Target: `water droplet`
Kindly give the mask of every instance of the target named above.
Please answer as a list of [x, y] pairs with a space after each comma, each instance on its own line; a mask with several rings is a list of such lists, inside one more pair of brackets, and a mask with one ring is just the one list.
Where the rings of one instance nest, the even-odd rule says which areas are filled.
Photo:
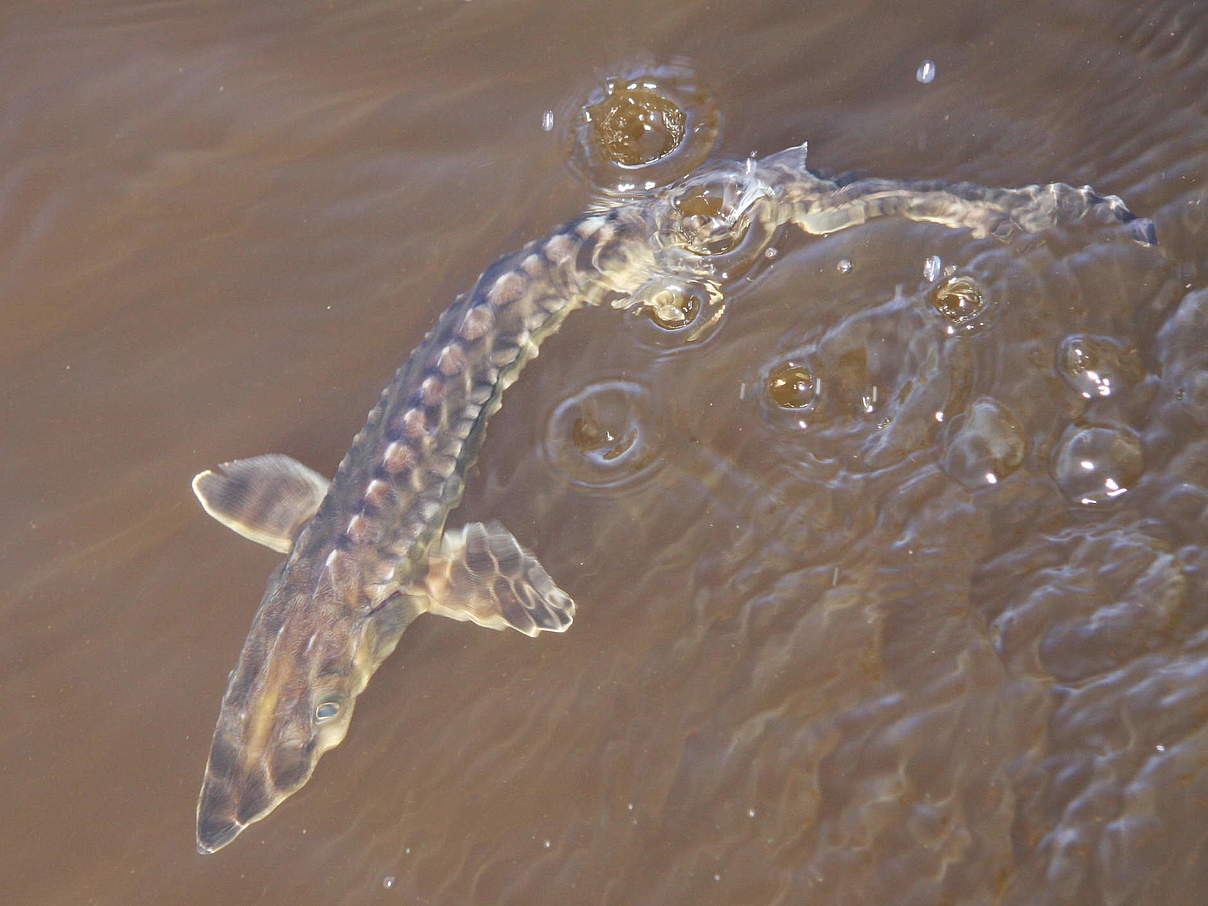
[[1143, 471], [1142, 441], [1131, 430], [1121, 427], [1093, 425], [1086, 427], [1068, 429], [1055, 451], [1054, 476], [1063, 493], [1073, 502], [1089, 505], [1104, 504], [1123, 495], [1136, 484]]
[[1014, 417], [996, 401], [986, 396], [974, 401], [968, 412], [950, 423], [955, 429], [948, 444], [942, 464], [946, 473], [969, 490], [995, 485], [1015, 471], [1023, 461], [1026, 445], [1023, 433]]
[[851, 272], [853, 268], [853, 264], [851, 260], [846, 258], [842, 258], [837, 263], [836, 267], [839, 273], [844, 274]]
[[616, 380], [591, 385], [560, 404], [548, 419], [543, 451], [550, 465], [573, 483], [590, 488], [616, 488], [650, 475], [659, 463], [658, 451], [661, 441], [661, 431], [649, 394], [643, 386], [632, 382]]
[[915, 76], [917, 81], [922, 84], [930, 84], [934, 79], [936, 75], [936, 65], [934, 61], [927, 59], [920, 63], [916, 71]]
[[938, 279], [942, 271], [942, 260], [937, 256], [932, 255], [926, 258], [924, 262], [923, 275], [925, 280], [932, 282]]
[[769, 373], [766, 379], [766, 395], [777, 406], [783, 409], [801, 409], [810, 405], [816, 399], [816, 384], [814, 376], [807, 367], [797, 361], [786, 361], [774, 367]]
[[1144, 373], [1135, 350], [1110, 337], [1077, 334], [1066, 337], [1057, 348], [1057, 369], [1069, 385], [1085, 398], [1108, 397], [1135, 383]]
[[543, 112], [541, 124], [543, 131], [550, 132], [553, 130], [554, 124], [554, 111], [548, 109]]
[[396, 878], [393, 876], [385, 876], [382, 881], [382, 884], [385, 889], [389, 889], [393, 887], [396, 882]]
[[774, 247], [768, 247], [763, 253], [766, 259], [774, 259], [778, 254], [778, 250]]
[[546, 839], [545, 841], [544, 839], [544, 847], [548, 849], [549, 848], [551, 848], [552, 844], [551, 840]]
[[716, 141], [719, 126], [717, 109], [709, 97], [696, 83], [693, 73], [683, 66], [668, 66], [609, 79], [584, 105], [575, 131], [572, 157], [575, 164], [597, 188], [611, 195], [627, 195], [665, 185], [692, 170], [707, 158]]
[[946, 279], [932, 290], [930, 298], [932, 307], [954, 327], [958, 327], [967, 329], [976, 326], [987, 305], [983, 291], [973, 278], [966, 276], [954, 276]]

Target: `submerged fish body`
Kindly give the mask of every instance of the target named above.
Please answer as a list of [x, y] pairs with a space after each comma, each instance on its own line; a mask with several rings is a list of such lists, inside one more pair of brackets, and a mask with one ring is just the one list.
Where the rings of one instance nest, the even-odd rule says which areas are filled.
[[574, 615], [574, 602], [505, 528], [495, 523], [445, 531], [446, 517], [461, 499], [464, 473], [478, 452], [487, 420], [499, 408], [502, 394], [568, 314], [580, 305], [632, 305], [653, 280], [731, 278], [758, 259], [776, 231], [787, 224], [820, 235], [885, 215], [938, 223], [984, 235], [1038, 230], [1102, 207], [1129, 224], [1140, 241], [1153, 241], [1152, 224], [1136, 220], [1118, 199], [1059, 184], [1014, 190], [867, 179], [841, 186], [808, 172], [804, 145], [760, 160], [710, 165], [652, 196], [583, 215], [490, 266], [470, 292], [454, 301], [385, 388], [331, 482], [284, 455], [270, 455], [226, 464], [194, 478], [194, 490], [208, 513], [244, 536], [288, 555], [271, 577], [222, 701], [197, 810], [198, 850], [213, 853], [307, 782], [321, 754], [344, 739], [357, 696], [413, 619], [425, 612], [530, 634], [567, 629]]

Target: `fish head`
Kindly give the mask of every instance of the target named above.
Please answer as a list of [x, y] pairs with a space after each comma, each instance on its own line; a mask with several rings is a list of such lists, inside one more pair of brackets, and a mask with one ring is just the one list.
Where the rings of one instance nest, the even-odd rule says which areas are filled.
[[217, 722], [197, 810], [197, 844], [200, 852], [211, 853], [225, 846], [248, 825], [261, 819], [308, 781], [321, 755], [341, 742], [347, 733], [357, 695], [362, 691], [371, 671], [365, 669], [363, 620], [333, 596], [292, 590], [289, 584], [272, 580], [227, 686]]

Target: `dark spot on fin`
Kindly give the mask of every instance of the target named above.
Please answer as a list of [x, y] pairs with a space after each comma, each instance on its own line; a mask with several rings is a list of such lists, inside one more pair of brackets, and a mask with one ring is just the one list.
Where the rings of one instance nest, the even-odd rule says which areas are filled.
[[213, 470], [206, 470], [194, 477], [192, 484], [194, 492], [208, 514], [242, 536], [278, 551], [287, 552], [301, 527], [314, 515], [327, 492], [329, 482], [309, 468], [283, 454], [269, 454], [257, 457], [225, 463]]
[[498, 523], [472, 523], [459, 530], [447, 531], [431, 560], [424, 593], [431, 599], [430, 612], [461, 620], [470, 620], [488, 628], [510, 627], [531, 636], [543, 631], [563, 632], [573, 621], [574, 604], [571, 598], [555, 584], [538, 560]]

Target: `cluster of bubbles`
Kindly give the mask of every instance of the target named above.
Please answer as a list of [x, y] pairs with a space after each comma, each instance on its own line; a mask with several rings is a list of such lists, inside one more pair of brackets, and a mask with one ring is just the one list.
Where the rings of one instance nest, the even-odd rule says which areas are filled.
[[[935, 412], [936, 421], [943, 424], [941, 464], [948, 475], [971, 492], [999, 484], [1023, 465], [1028, 451], [1027, 434], [1016, 417], [1001, 401], [981, 395], [958, 413]], [[1051, 459], [1052, 474], [1061, 493], [1074, 504], [1097, 507], [1119, 498], [1136, 485], [1143, 471], [1142, 442], [1137, 434], [1125, 426], [1091, 421], [1070, 426], [1061, 436]], [[1123, 393], [1143, 379], [1144, 370], [1136, 349], [1113, 337], [1074, 333], [1056, 343], [1055, 370], [1072, 390], [1092, 404]], [[930, 285], [924, 295], [927, 305], [941, 320], [945, 334], [962, 337], [982, 328], [992, 307], [990, 295], [976, 278], [944, 267], [938, 256], [924, 261], [923, 273]], [[796, 353], [765, 368], [764, 399], [774, 409], [790, 415], [815, 408], [823, 381], [809, 360]]]
[[[697, 168], [714, 150], [721, 120], [716, 106], [688, 68], [675, 65], [636, 70], [607, 79], [581, 108], [573, 128], [571, 162], [605, 203], [653, 195]], [[614, 489], [631, 486], [649, 477], [657, 467], [662, 436], [657, 410], [647, 389], [635, 381], [610, 380], [592, 384], [558, 405], [547, 420], [543, 451], [549, 464], [573, 484], [592, 489]], [[714, 335], [724, 313], [724, 297], [718, 280], [658, 275], [624, 303], [630, 314], [627, 321], [639, 344], [661, 353], [682, 350], [704, 342]], [[724, 179], [715, 184], [695, 183], [685, 186], [673, 200], [684, 233], [670, 238], [688, 254], [703, 256], [724, 255], [736, 241], [730, 231], [714, 228], [733, 202]]]
[[[1118, 498], [1135, 485], [1143, 471], [1142, 445], [1137, 433], [1121, 425], [1092, 423], [1071, 426], [1064, 433], [1056, 449], [1053, 466], [1054, 477], [1064, 494], [1073, 501], [1085, 505], [1099, 505]], [[1136, 350], [1112, 337], [1077, 334], [1065, 337], [1057, 347], [1056, 369], [1067, 384], [1083, 398], [1094, 403], [1122, 393], [1141, 380], [1144, 372]]]
[[[718, 111], [687, 68], [661, 67], [610, 78], [582, 107], [574, 132], [572, 161], [604, 199], [629, 199], [661, 190], [697, 167], [712, 152], [719, 128]], [[573, 483], [590, 488], [616, 488], [652, 474], [657, 464], [661, 433], [649, 392], [637, 382], [614, 380], [592, 384], [558, 406], [548, 420], [544, 451], [551, 465]], [[941, 464], [947, 474], [970, 491], [997, 485], [1023, 465], [1029, 444], [1017, 418], [1000, 401], [981, 395], [950, 418], [942, 410], [934, 414], [943, 426]], [[1071, 501], [1098, 506], [1122, 496], [1139, 479], [1143, 466], [1140, 438], [1126, 427], [1095, 423], [1070, 426], [1057, 444], [1051, 467], [1058, 486]], [[685, 349], [710, 339], [724, 315], [723, 272], [718, 281], [657, 276], [631, 299], [629, 323], [639, 343], [663, 352]], [[686, 253], [723, 261], [748, 239], [743, 220], [731, 215], [743, 209], [742, 180], [721, 168], [714, 179], [690, 180], [671, 200], [678, 232], [670, 240]], [[1120, 393], [1144, 375], [1136, 350], [1111, 337], [1077, 334], [1059, 341], [1055, 369], [1073, 390], [1092, 404]], [[930, 256], [923, 262], [926, 304], [949, 337], [967, 336], [985, 328], [993, 308], [991, 297], [978, 279]], [[823, 380], [807, 358], [796, 354], [765, 367], [762, 390], [764, 405], [798, 419], [818, 404]], [[933, 61], [921, 63], [915, 77], [925, 85], [936, 77]], [[853, 262], [845, 257], [835, 265], [842, 275], [852, 272]]]

